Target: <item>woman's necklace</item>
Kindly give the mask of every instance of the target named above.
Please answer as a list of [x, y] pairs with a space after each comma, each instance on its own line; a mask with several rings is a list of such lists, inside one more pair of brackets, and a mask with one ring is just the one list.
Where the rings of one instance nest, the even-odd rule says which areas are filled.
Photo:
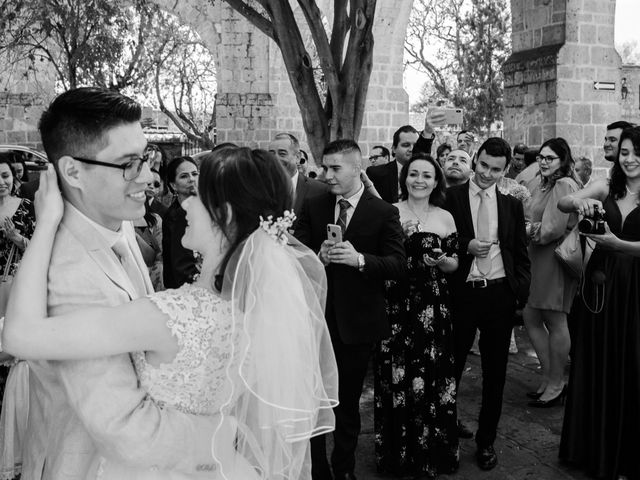
[[410, 205], [408, 201], [407, 203], [407, 207], [410, 211], [416, 218], [418, 222], [419, 226], [420, 225], [426, 226], [428, 217], [429, 217], [429, 213], [431, 209], [431, 207], [428, 203], [426, 210], [424, 212], [424, 217], [421, 217]]
[[638, 195], [639, 192], [632, 192], [627, 185], [625, 185], [626, 191], [627, 189], [628, 194], [633, 196]]

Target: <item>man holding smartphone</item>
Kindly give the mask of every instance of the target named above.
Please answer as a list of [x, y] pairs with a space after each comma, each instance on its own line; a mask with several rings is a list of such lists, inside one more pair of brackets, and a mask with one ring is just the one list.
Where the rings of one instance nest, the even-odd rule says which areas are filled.
[[[359, 402], [370, 356], [375, 343], [391, 334], [385, 311], [384, 280], [399, 279], [404, 275], [406, 263], [402, 230], [397, 209], [366, 190], [360, 178], [361, 152], [354, 140], [338, 140], [328, 144], [323, 153], [323, 167], [330, 192], [305, 200], [295, 234], [300, 241], [318, 253], [320, 259], [326, 267], [328, 283], [326, 318], [331, 335], [339, 372], [339, 406], [335, 408], [336, 426], [331, 464], [336, 479], [345, 480], [354, 479], [355, 453], [360, 427]], [[327, 480], [333, 478], [327, 461], [325, 440], [324, 436], [312, 439], [312, 479]]]

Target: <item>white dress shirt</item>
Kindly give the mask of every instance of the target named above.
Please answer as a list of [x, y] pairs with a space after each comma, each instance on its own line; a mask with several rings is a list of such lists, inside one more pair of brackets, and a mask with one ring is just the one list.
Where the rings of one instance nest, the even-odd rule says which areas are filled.
[[349, 198], [339, 195], [336, 198], [336, 203], [334, 213], [335, 223], [337, 223], [339, 217], [340, 211], [340, 207], [339, 202], [342, 198], [349, 202], [350, 206], [347, 210], [347, 215], [346, 226], [347, 228], [359, 201], [364, 191], [364, 186], [362, 183], [359, 190]]
[[[488, 275], [484, 276], [480, 273], [477, 267], [475, 257], [472, 263], [469, 275], [467, 281], [484, 278], [488, 280], [503, 278], [506, 276], [499, 243], [498, 230], [498, 214], [496, 192], [496, 186], [495, 184], [483, 191], [487, 193], [484, 202], [488, 202], [487, 206], [489, 214], [490, 224], [489, 228], [490, 234], [490, 239], [493, 243], [490, 248], [489, 255], [491, 259], [491, 269]], [[483, 190], [471, 179], [469, 182], [469, 196], [470, 208], [472, 216], [474, 231], [478, 231], [477, 219], [480, 202], [480, 194]]]

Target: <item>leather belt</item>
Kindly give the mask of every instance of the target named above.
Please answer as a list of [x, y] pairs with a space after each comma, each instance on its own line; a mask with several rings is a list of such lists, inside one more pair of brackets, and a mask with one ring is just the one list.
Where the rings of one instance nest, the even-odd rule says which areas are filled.
[[505, 282], [505, 277], [495, 279], [483, 279], [485, 278], [480, 279], [470, 280], [466, 282], [466, 285], [474, 289], [479, 289], [486, 288], [489, 286], [499, 284]]

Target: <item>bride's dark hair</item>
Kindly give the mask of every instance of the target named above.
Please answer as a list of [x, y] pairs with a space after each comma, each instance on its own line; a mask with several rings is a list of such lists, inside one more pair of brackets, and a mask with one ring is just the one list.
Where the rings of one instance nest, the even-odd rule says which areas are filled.
[[236, 250], [259, 226], [261, 216], [265, 219], [272, 214], [274, 219], [283, 216], [285, 210], [292, 210], [292, 183], [284, 168], [274, 155], [264, 150], [254, 150], [244, 147], [226, 147], [202, 156], [198, 186], [200, 198], [213, 220], [223, 233], [230, 243], [229, 247], [223, 258], [214, 286], [219, 292], [222, 288], [222, 281], [229, 260]]

